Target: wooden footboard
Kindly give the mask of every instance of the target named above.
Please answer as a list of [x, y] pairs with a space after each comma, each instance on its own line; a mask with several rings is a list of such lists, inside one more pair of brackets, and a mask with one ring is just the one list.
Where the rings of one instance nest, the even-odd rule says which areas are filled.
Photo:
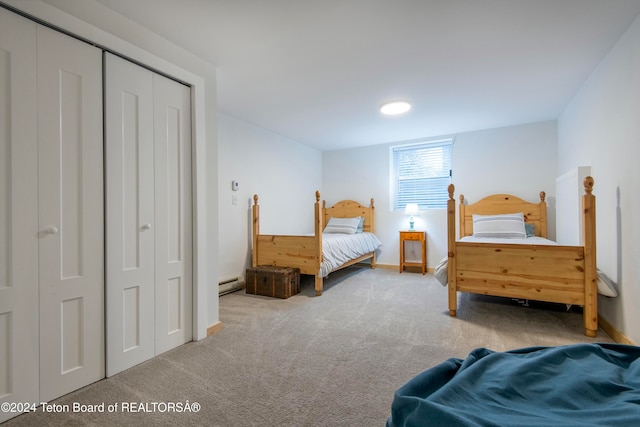
[[263, 265], [284, 266], [298, 268], [302, 274], [317, 274], [318, 268], [318, 254], [316, 246], [317, 242], [315, 236], [266, 235], [258, 235], [255, 254], [255, 265]]
[[[449, 307], [450, 315], [455, 316], [457, 309], [457, 291], [496, 296], [580, 305], [584, 306], [584, 327], [586, 336], [595, 337], [597, 329], [597, 285], [595, 247], [595, 198], [592, 194], [593, 179], [589, 176], [585, 181], [585, 194], [583, 198], [583, 236], [584, 246], [526, 245], [457, 242], [455, 238], [455, 202], [453, 198], [454, 188], [452, 183], [449, 188], [448, 215], [448, 269]], [[489, 214], [519, 212], [504, 206], [505, 195], [500, 195], [500, 211], [491, 210], [487, 205], [482, 205], [482, 212]], [[535, 218], [546, 218], [546, 214], [535, 213], [530, 215]], [[546, 230], [546, 225], [543, 221], [540, 228]], [[468, 224], [472, 223], [467, 217], [464, 221]], [[522, 208], [522, 201], [518, 198], [518, 203]], [[461, 227], [465, 226], [461, 218]]]

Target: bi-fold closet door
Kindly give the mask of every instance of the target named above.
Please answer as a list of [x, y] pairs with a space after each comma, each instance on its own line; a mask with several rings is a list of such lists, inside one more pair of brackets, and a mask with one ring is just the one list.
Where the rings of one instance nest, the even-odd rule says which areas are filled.
[[[104, 337], [104, 247], [102, 90], [102, 63], [100, 50], [54, 31], [0, 8], [0, 402], [41, 402], [53, 399], [104, 377], [105, 354]], [[1, 412], [0, 422], [14, 414]]]
[[[106, 365], [105, 330], [116, 339], [109, 342], [113, 360], [111, 374], [143, 360], [131, 357], [139, 347], [145, 347], [145, 358], [192, 340], [191, 136], [190, 93], [187, 87], [138, 67], [114, 69], [112, 83], [119, 78], [126, 81], [143, 71], [148, 82], [117, 95], [114, 122], [124, 117], [124, 126], [110, 135], [105, 159], [103, 103], [103, 51], [0, 8], [0, 402], [20, 403], [48, 401], [104, 378]], [[109, 258], [105, 262], [105, 207], [108, 217], [121, 225], [107, 224], [106, 241]], [[131, 278], [127, 274], [139, 268], [146, 274]], [[0, 412], [0, 423], [17, 413]], [[106, 183], [109, 189], [108, 205], [104, 206]], [[105, 292], [109, 311], [105, 324]], [[118, 264], [124, 269], [121, 277], [116, 273]], [[147, 91], [145, 97], [137, 94], [142, 87]]]
[[[39, 398], [39, 354], [38, 311], [32, 308], [38, 306], [38, 223], [37, 162], [37, 91], [36, 24], [0, 9], [0, 402], [37, 402]], [[0, 422], [7, 420], [11, 414], [0, 410]]]
[[192, 339], [192, 237], [191, 214], [191, 123], [189, 88], [109, 53], [105, 53], [105, 118], [106, 188], [106, 226], [107, 372], [110, 376]]

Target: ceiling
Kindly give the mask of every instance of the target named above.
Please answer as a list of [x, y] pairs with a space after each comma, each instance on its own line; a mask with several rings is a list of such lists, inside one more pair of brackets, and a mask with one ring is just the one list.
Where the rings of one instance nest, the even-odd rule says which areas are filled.
[[[583, 83], [640, 12], [640, 0], [191, 0], [96, 0], [102, 4], [218, 66], [218, 111], [323, 151], [415, 139], [556, 119]], [[383, 117], [378, 110], [383, 102], [398, 99], [411, 100], [413, 110], [400, 117]], [[70, 4], [69, 0], [46, 0], [53, 4]]]

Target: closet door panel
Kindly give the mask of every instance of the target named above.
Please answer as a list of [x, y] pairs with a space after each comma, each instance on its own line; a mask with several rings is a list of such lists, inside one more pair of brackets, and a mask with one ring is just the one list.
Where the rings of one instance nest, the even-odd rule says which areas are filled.
[[127, 61], [110, 54], [105, 54], [105, 84], [106, 126], [105, 131], [107, 216], [106, 220], [107, 250], [107, 375], [111, 376], [154, 356], [154, 235], [155, 231], [153, 166], [153, 96], [152, 73]]
[[155, 302], [156, 324], [156, 355], [192, 340], [192, 277], [191, 180], [191, 132], [190, 91], [188, 87], [158, 75], [154, 75], [154, 119], [155, 191], [156, 239], [155, 255], [156, 265], [156, 297]]
[[[37, 133], [34, 124], [37, 120], [36, 65], [36, 24], [0, 8], [0, 402], [39, 402], [38, 313], [38, 209], [37, 186]], [[16, 414], [0, 411], [0, 423]]]
[[40, 399], [46, 402], [104, 377], [104, 261], [102, 105], [102, 63], [100, 50], [42, 26], [38, 26], [37, 36], [38, 50], [38, 126], [39, 202], [40, 340]]

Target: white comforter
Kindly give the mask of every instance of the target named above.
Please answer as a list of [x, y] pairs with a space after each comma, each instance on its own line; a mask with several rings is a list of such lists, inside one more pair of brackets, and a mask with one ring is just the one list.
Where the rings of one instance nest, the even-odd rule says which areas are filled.
[[368, 253], [376, 250], [382, 243], [373, 233], [365, 232], [364, 233], [348, 234], [343, 234], [323, 233], [322, 237], [323, 241], [322, 250], [323, 259], [320, 270], [320, 275], [324, 277], [328, 276], [330, 272], [347, 262]]

